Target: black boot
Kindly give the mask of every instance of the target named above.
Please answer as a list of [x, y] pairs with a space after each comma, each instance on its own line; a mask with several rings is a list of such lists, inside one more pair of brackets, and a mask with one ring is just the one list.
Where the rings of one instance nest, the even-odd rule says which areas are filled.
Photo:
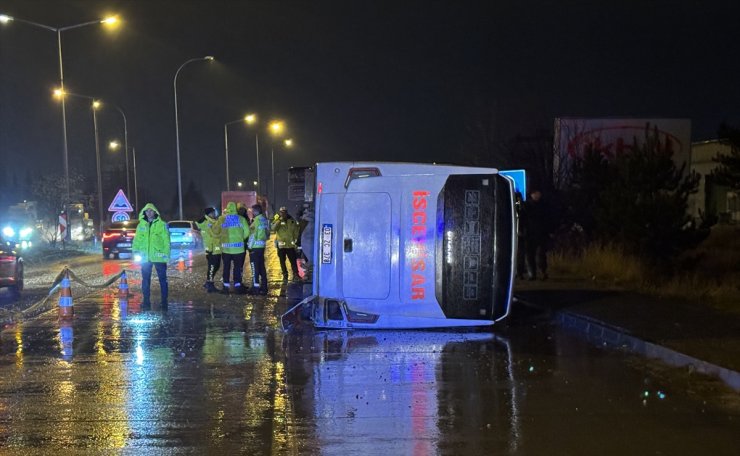
[[218, 292], [218, 290], [215, 286], [213, 282], [207, 282], [205, 287], [207, 293], [213, 293]]

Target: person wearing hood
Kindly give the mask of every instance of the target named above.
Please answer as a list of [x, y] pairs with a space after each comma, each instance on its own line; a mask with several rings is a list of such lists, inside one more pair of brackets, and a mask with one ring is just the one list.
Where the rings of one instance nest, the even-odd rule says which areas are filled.
[[150, 289], [152, 268], [155, 267], [159, 281], [161, 296], [161, 304], [164, 309], [168, 302], [168, 285], [166, 272], [170, 254], [170, 237], [167, 225], [160, 217], [158, 209], [151, 203], [147, 203], [141, 210], [139, 214], [139, 221], [132, 247], [135, 256], [140, 256], [142, 280], [142, 306], [150, 307]]
[[263, 208], [258, 204], [252, 205], [253, 218], [250, 227], [248, 242], [248, 246], [250, 251], [250, 260], [254, 266], [254, 283], [252, 293], [257, 294], [266, 295], [268, 291], [267, 284], [267, 276], [264, 257], [264, 252], [269, 234], [269, 223], [267, 219], [263, 214]]
[[[233, 284], [233, 291], [238, 294], [245, 294], [246, 290], [242, 285], [241, 281], [245, 256], [245, 241], [249, 234], [249, 226], [245, 218], [238, 214], [236, 203], [232, 202], [228, 202], [223, 214], [219, 217], [215, 225], [214, 234], [218, 235], [220, 240], [221, 246], [223, 265], [223, 285], [222, 294], [228, 294]], [[232, 262], [233, 264], [233, 283], [230, 277]]]
[[286, 265], [286, 257], [290, 263], [293, 281], [301, 281], [297, 264], [297, 257], [296, 253], [297, 241], [299, 234], [299, 224], [288, 212], [286, 207], [281, 207], [275, 215], [271, 224], [271, 230], [276, 233], [276, 244], [278, 251], [278, 256], [284, 282], [288, 280], [288, 271]]
[[207, 264], [206, 281], [204, 286], [207, 292], [210, 293], [218, 291], [214, 284], [215, 275], [220, 268], [221, 262], [221, 247], [220, 240], [213, 232], [213, 227], [217, 221], [215, 208], [209, 207], [204, 210], [204, 215], [196, 224], [200, 230], [202, 235], [204, 248], [206, 254]]

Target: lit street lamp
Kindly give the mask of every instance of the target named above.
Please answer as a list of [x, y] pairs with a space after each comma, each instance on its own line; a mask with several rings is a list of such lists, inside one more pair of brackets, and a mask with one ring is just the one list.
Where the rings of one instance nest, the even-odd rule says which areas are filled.
[[203, 57], [195, 58], [186, 61], [178, 68], [173, 79], [174, 95], [174, 108], [176, 132], [176, 148], [178, 188], [179, 216], [183, 220], [182, 184], [181, 181], [181, 167], [180, 150], [179, 127], [178, 112], [177, 89], [177, 79], [180, 72], [184, 67], [190, 63], [203, 60], [210, 61], [214, 60], [214, 56], [207, 56]]
[[[0, 24], [5, 24], [12, 21], [18, 22], [56, 33], [57, 39], [60, 90], [64, 93], [63, 63], [61, 33], [66, 31], [91, 25], [100, 24], [115, 25], [120, 21], [116, 16], [112, 16], [99, 20], [91, 21], [69, 26], [61, 27], [54, 27], [31, 21], [10, 16], [4, 14], [0, 14]], [[65, 182], [66, 191], [65, 198], [65, 207], [70, 201], [70, 188], [69, 177], [68, 154], [67, 136], [66, 111], [64, 97], [61, 100], [62, 115], [63, 135], [63, 158]]]

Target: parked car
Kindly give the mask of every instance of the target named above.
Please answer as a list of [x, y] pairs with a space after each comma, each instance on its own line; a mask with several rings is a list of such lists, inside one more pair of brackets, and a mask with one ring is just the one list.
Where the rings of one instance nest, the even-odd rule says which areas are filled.
[[185, 220], [176, 220], [168, 222], [168, 229], [170, 233], [170, 243], [172, 247], [185, 248], [198, 248], [202, 247], [202, 235], [194, 222]]
[[24, 267], [18, 244], [13, 241], [6, 241], [0, 234], [0, 287], [8, 287], [13, 294], [17, 296], [23, 289], [24, 285]]
[[116, 222], [112, 223], [104, 232], [102, 242], [104, 259], [127, 258], [131, 258], [132, 252], [132, 245], [135, 235], [137, 226], [139, 222], [138, 220], [127, 220], [129, 221]]

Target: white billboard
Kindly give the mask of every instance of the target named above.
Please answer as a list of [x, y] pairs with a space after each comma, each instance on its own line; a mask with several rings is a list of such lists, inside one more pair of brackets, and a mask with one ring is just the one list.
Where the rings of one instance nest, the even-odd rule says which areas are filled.
[[587, 148], [592, 147], [602, 150], [608, 159], [630, 152], [635, 146], [642, 146], [645, 142], [646, 134], [651, 134], [657, 130], [659, 139], [662, 145], [672, 151], [674, 160], [678, 166], [690, 163], [691, 135], [691, 123], [689, 119], [629, 118], [556, 118], [554, 129], [554, 181], [556, 188], [562, 188], [570, 183], [572, 158], [581, 156]]

